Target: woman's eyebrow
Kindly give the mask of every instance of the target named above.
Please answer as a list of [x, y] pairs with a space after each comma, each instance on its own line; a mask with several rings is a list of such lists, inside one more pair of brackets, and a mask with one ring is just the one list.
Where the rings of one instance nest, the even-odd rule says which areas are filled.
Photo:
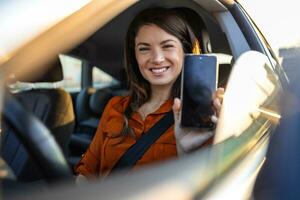
[[141, 45], [146, 46], [150, 46], [150, 44], [143, 42], [138, 43], [136, 46], [140, 46]]
[[[177, 41], [172, 39], [169, 39], [165, 40], [159, 43], [162, 45], [169, 42], [177, 42]], [[148, 43], [144, 42], [139, 42], [139, 43], [135, 45], [137, 46], [152, 46]]]
[[164, 44], [170, 42], [178, 42], [172, 39], [168, 39], [163, 41], [159, 44]]

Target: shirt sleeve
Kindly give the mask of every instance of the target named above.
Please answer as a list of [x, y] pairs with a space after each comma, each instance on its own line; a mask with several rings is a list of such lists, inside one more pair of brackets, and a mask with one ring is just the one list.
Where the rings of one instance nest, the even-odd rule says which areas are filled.
[[92, 177], [99, 176], [100, 169], [101, 155], [101, 148], [104, 142], [105, 136], [103, 131], [103, 127], [109, 117], [111, 107], [115, 104], [117, 99], [120, 99], [115, 97], [109, 101], [104, 110], [100, 121], [94, 137], [89, 147], [86, 152], [82, 157], [78, 164], [75, 167], [75, 172], [77, 175], [79, 174], [83, 175], [87, 177]]

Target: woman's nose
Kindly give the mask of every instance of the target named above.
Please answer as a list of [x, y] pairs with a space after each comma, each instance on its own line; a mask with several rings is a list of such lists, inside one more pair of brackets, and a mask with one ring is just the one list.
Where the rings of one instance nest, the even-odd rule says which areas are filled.
[[163, 52], [161, 50], [155, 49], [157, 50], [153, 50], [152, 55], [152, 62], [155, 64], [159, 64], [164, 61], [165, 58]]

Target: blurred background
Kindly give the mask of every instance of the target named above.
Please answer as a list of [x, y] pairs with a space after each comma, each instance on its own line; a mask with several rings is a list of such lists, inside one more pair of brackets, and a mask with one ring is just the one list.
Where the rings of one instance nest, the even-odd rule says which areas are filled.
[[299, 22], [300, 14], [299, 9], [300, 1], [296, 0], [287, 0], [283, 1], [273, 0], [240, 0], [241, 3], [246, 10], [256, 23], [263, 33], [272, 47], [275, 52], [280, 59], [281, 63], [286, 70], [288, 76], [291, 82], [296, 81], [300, 76], [299, 64], [300, 62], [300, 35]]

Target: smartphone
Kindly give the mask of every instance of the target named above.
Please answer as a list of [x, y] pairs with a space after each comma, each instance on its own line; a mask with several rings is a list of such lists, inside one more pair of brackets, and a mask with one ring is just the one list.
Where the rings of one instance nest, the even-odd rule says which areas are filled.
[[180, 123], [182, 127], [186, 127], [202, 129], [212, 129], [216, 126], [211, 120], [211, 116], [215, 113], [212, 106], [212, 102], [213, 92], [217, 89], [218, 73], [218, 68], [217, 57], [213, 55], [204, 55], [186, 54], [184, 58], [184, 62], [181, 77], [181, 101], [182, 103], [180, 115]]

